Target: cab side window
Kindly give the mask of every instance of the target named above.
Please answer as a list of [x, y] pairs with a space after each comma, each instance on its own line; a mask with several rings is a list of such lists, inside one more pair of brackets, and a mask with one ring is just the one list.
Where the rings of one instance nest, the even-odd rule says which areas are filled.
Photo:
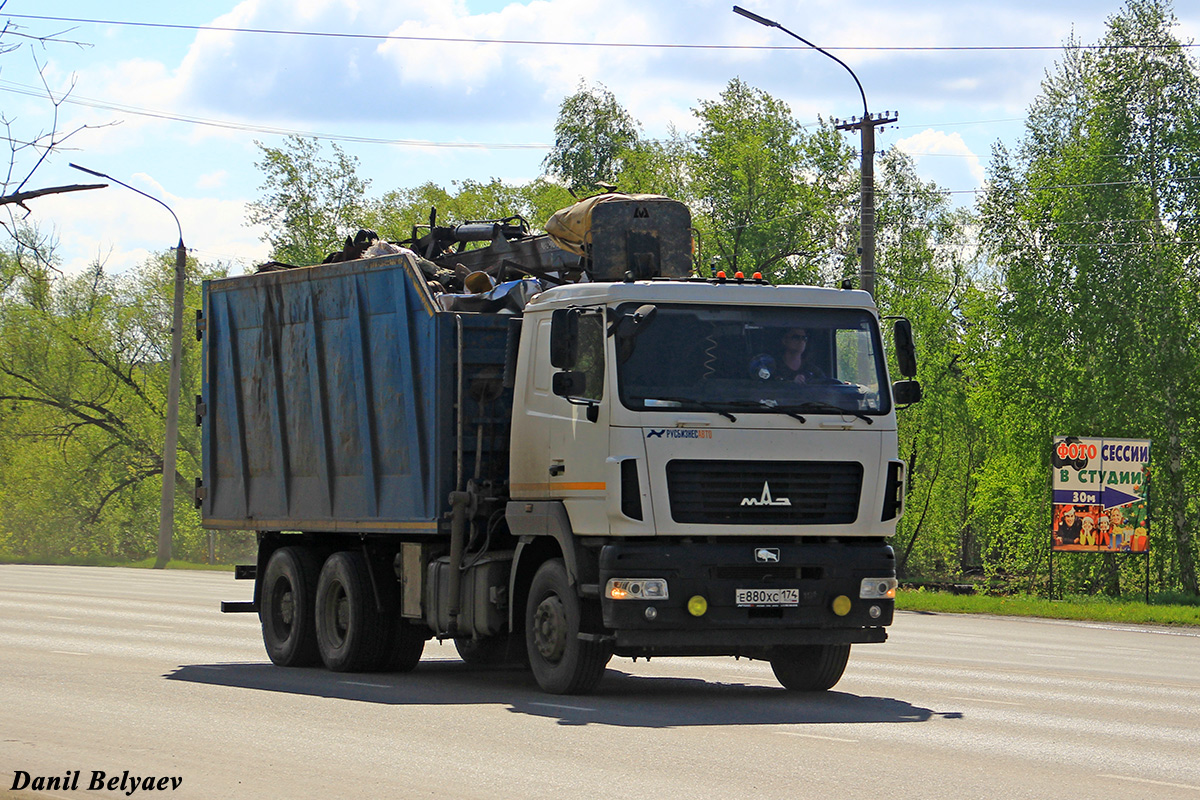
[[576, 370], [584, 373], [586, 377], [584, 390], [580, 396], [585, 399], [599, 401], [603, 399], [604, 385], [604, 362], [605, 340], [604, 315], [600, 314], [583, 314], [579, 320], [579, 346]]

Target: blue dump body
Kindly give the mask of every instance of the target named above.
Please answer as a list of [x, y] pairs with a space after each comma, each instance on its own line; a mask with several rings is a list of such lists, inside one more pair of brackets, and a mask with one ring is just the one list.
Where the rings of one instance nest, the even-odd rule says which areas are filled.
[[[204, 525], [209, 528], [414, 534], [435, 534], [447, 508], [447, 496], [462, 480], [477, 476], [501, 486], [507, 480], [511, 390], [501, 388], [510, 315], [442, 311], [410, 257], [398, 255], [208, 281], [204, 283], [202, 395], [198, 413], [202, 428], [203, 472], [197, 495]], [[462, 415], [455, 408], [461, 393]]]

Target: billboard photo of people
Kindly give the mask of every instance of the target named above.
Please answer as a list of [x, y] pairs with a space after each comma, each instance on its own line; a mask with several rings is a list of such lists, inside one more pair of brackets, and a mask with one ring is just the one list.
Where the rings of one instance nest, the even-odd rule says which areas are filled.
[[1102, 507], [1097, 505], [1060, 504], [1055, 506], [1054, 520], [1052, 526], [1054, 547], [1058, 550], [1075, 551], [1094, 551], [1099, 548], [1098, 531]]

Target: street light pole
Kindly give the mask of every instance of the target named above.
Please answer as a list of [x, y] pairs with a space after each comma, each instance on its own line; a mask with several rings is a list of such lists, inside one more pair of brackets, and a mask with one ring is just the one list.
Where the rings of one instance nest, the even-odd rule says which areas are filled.
[[863, 105], [863, 117], [846, 122], [834, 120], [835, 127], [840, 130], [861, 130], [861, 159], [860, 164], [861, 186], [860, 217], [860, 288], [873, 296], [875, 288], [875, 226], [874, 179], [875, 127], [897, 121], [897, 117], [886, 112], [882, 115], [870, 115], [865, 92], [859, 79], [848, 65], [832, 54], [775, 22], [735, 5], [733, 12], [764, 26], [776, 28], [832, 59], [844, 68], [854, 80], [860, 92]]
[[177, 225], [179, 236], [176, 248], [172, 326], [171, 362], [166, 415], [166, 430], [163, 457], [163, 473], [160, 512], [160, 522], [155, 569], [164, 569], [171, 556], [174, 511], [176, 460], [178, 437], [178, 423], [181, 374], [181, 360], [186, 253], [180, 221], [172, 209], [163, 201], [110, 176], [70, 163], [71, 167], [84, 172], [116, 183], [163, 206], [171, 214]]

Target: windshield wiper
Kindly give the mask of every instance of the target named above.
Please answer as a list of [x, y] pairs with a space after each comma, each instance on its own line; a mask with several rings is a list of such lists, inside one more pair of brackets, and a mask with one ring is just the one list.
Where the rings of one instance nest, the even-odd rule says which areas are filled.
[[660, 396], [652, 397], [631, 395], [631, 400], [644, 402], [649, 400], [678, 403], [682, 405], [692, 405], [700, 408], [723, 416], [727, 418], [732, 422], [737, 422], [736, 416], [730, 412], [710, 403], [693, 398], [678, 397], [670, 396]]
[[873, 424], [874, 420], [860, 411], [848, 409], [829, 403], [817, 401], [807, 401], [787, 408], [799, 411], [822, 412], [835, 413], [854, 416], [864, 421], [868, 424]]
[[734, 400], [732, 401], [727, 401], [727, 405], [744, 408], [749, 407], [763, 408], [771, 411], [786, 415], [795, 419], [803, 424], [806, 423], [806, 418], [802, 416], [794, 410], [786, 406], [781, 406], [770, 400]]

